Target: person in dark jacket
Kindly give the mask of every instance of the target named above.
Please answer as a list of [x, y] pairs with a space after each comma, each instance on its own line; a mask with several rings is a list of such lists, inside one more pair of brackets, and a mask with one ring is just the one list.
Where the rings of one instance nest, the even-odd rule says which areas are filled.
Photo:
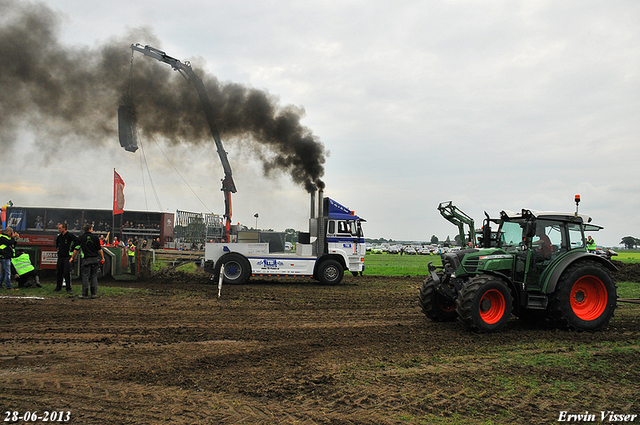
[[56, 239], [57, 256], [56, 275], [57, 280], [55, 289], [53, 290], [58, 292], [62, 290], [63, 278], [66, 282], [66, 291], [70, 294], [72, 293], [71, 274], [71, 262], [69, 261], [77, 244], [78, 238], [67, 230], [67, 223], [59, 223], [58, 228], [59, 234]]
[[84, 227], [84, 233], [78, 239], [78, 244], [74, 250], [74, 254], [69, 260], [70, 263], [82, 251], [81, 270], [81, 274], [83, 286], [82, 293], [78, 298], [85, 299], [89, 298], [89, 289], [91, 289], [91, 298], [97, 298], [97, 287], [98, 274], [101, 264], [104, 264], [104, 254], [98, 237], [93, 234], [93, 226], [87, 223]]
[[0, 277], [0, 287], [1, 289], [4, 282], [7, 290], [18, 290], [11, 285], [11, 260], [15, 255], [15, 247], [17, 243], [16, 239], [19, 237], [19, 234], [15, 233], [11, 227], [6, 227], [0, 235], [0, 255], [2, 259], [2, 273]]

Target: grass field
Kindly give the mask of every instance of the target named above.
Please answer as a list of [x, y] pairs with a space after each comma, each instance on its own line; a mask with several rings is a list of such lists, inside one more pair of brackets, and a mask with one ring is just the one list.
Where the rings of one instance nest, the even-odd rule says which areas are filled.
[[640, 250], [621, 250], [616, 252], [618, 252], [618, 256], [613, 257], [614, 260], [620, 261], [626, 263], [640, 263]]
[[416, 276], [428, 275], [428, 263], [432, 262], [437, 266], [443, 265], [439, 255], [405, 255], [385, 254], [367, 254], [365, 258], [365, 269], [367, 274], [386, 276], [403, 276], [407, 275]]

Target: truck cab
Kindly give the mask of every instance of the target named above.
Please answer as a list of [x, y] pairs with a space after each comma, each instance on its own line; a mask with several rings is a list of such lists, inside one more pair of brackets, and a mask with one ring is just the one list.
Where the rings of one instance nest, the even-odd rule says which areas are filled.
[[366, 253], [366, 247], [363, 230], [361, 224], [364, 220], [357, 216], [351, 211], [329, 198], [325, 198], [325, 207], [327, 211], [326, 238], [326, 245], [323, 251], [329, 256], [334, 256], [339, 261], [343, 261], [345, 269], [355, 274], [360, 273], [364, 271], [364, 257]]

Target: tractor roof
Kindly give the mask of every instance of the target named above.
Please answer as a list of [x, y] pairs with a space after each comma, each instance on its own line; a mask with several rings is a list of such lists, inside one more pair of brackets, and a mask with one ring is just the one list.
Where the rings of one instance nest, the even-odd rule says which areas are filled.
[[522, 218], [528, 215], [532, 215], [536, 218], [543, 219], [565, 221], [580, 221], [583, 223], [588, 223], [592, 221], [591, 217], [585, 214], [580, 214], [564, 212], [550, 211], [540, 211], [523, 209], [521, 212], [516, 212], [505, 210], [501, 212], [501, 217], [505, 217], [515, 220]]
[[525, 218], [528, 216], [532, 216], [538, 219], [572, 222], [579, 222], [584, 225], [584, 231], [597, 231], [603, 229], [603, 227], [595, 224], [590, 223], [592, 219], [591, 217], [585, 214], [580, 214], [563, 212], [549, 211], [540, 211], [523, 209], [521, 212], [516, 212], [504, 210], [500, 214], [502, 219], [512, 220], [516, 221]]

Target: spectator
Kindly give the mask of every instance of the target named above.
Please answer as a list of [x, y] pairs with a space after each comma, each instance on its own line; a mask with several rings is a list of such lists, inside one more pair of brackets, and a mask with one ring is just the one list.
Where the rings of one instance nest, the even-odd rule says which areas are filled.
[[11, 262], [15, 272], [15, 278], [17, 279], [19, 288], [25, 288], [34, 287], [41, 288], [39, 277], [34, 267], [31, 262], [30, 256], [22, 250], [17, 250], [16, 257], [12, 258]]
[[595, 253], [597, 248], [595, 240], [590, 236], [588, 236], [586, 243], [588, 252], [593, 253]]
[[58, 229], [59, 233], [56, 239], [57, 256], [56, 273], [56, 287], [54, 291], [58, 292], [62, 290], [63, 279], [66, 283], [66, 290], [70, 295], [72, 292], [71, 275], [71, 259], [73, 252], [77, 245], [78, 241], [77, 237], [68, 231], [68, 227], [67, 223], [58, 223]]
[[96, 298], [98, 286], [97, 283], [99, 269], [101, 264], [104, 264], [104, 254], [98, 237], [93, 234], [93, 229], [92, 225], [88, 224], [84, 226], [84, 232], [79, 239], [79, 244], [74, 251], [74, 257], [78, 255], [80, 251], [82, 252], [81, 273], [83, 286], [82, 293], [78, 298], [85, 299], [89, 299], [89, 288], [91, 291], [91, 298]]
[[11, 260], [15, 255], [15, 247], [17, 243], [16, 240], [19, 236], [19, 234], [14, 232], [10, 226], [4, 229], [0, 235], [0, 253], [2, 257], [2, 273], [0, 276], [0, 289], [3, 283], [5, 284], [7, 290], [18, 290], [11, 285]]
[[136, 247], [134, 243], [131, 239], [129, 239], [127, 247], [128, 263], [131, 274], [135, 274], [135, 259]]

